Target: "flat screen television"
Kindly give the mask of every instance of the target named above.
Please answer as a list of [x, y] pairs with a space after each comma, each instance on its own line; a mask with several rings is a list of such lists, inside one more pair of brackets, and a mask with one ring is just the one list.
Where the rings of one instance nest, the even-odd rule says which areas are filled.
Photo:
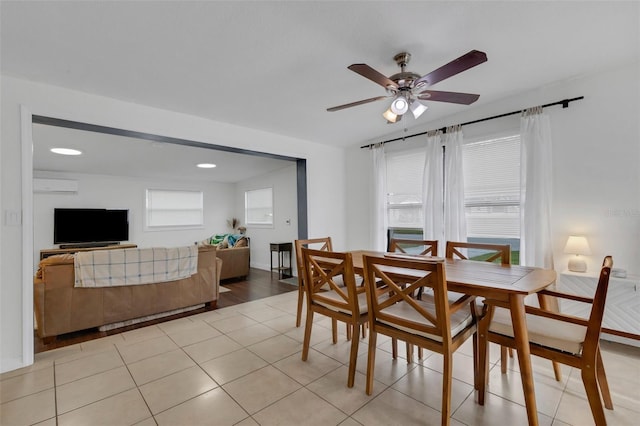
[[103, 245], [128, 241], [129, 237], [128, 210], [124, 209], [69, 208], [54, 208], [54, 244]]

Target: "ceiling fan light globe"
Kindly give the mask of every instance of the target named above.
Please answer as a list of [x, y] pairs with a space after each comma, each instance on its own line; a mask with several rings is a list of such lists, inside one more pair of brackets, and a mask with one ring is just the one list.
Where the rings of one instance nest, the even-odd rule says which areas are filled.
[[395, 123], [397, 119], [398, 115], [396, 114], [389, 108], [382, 114], [385, 119], [389, 122], [391, 123]]
[[407, 100], [403, 97], [397, 97], [392, 101], [391, 106], [390, 108], [393, 113], [397, 115], [402, 115], [408, 111], [409, 105]]
[[412, 112], [415, 119], [418, 119], [428, 108], [429, 107], [423, 104], [418, 101], [413, 101], [410, 106], [411, 112]]

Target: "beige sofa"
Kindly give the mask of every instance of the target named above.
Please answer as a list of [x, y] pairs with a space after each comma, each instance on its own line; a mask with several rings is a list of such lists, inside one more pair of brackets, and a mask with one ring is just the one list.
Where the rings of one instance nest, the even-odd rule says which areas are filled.
[[250, 263], [250, 249], [247, 245], [242, 247], [237, 247], [221, 249], [217, 249], [217, 256], [223, 261], [220, 276], [221, 280], [232, 278], [246, 277], [249, 273]]
[[218, 299], [220, 272], [223, 262], [216, 257], [216, 248], [212, 246], [199, 247], [197, 273], [187, 278], [174, 281], [151, 284], [112, 287], [80, 288], [74, 287], [74, 270], [73, 257], [69, 255], [52, 256], [40, 262], [40, 268], [34, 279], [34, 305], [38, 336], [50, 340], [54, 336], [75, 331], [107, 325], [202, 304], [215, 305]]

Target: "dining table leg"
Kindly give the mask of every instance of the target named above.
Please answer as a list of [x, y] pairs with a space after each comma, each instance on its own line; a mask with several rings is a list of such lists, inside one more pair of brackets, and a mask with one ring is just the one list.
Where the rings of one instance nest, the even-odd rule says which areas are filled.
[[524, 295], [518, 294], [512, 294], [509, 299], [510, 309], [513, 329], [521, 377], [529, 426], [538, 426], [538, 421], [533, 376], [527, 326], [526, 325]]

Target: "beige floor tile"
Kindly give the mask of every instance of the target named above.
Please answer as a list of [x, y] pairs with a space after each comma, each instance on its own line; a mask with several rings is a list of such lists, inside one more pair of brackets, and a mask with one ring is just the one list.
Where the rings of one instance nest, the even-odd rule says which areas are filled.
[[[458, 352], [453, 353], [453, 370], [452, 377], [471, 385], [474, 385], [474, 377], [473, 358]], [[441, 373], [443, 370], [443, 356], [438, 353], [434, 353], [422, 363], [424, 366]]]
[[272, 319], [262, 322], [262, 324], [267, 326], [281, 333], [286, 333], [291, 331], [295, 329], [295, 315], [285, 314], [285, 315]]
[[180, 349], [168, 352], [144, 359], [135, 363], [129, 364], [129, 369], [137, 385], [140, 386], [144, 384], [196, 365], [191, 358]]
[[82, 351], [80, 344], [77, 344], [42, 352], [35, 354], [34, 359], [35, 363], [45, 363], [49, 362], [52, 363], [56, 360], [64, 358]]
[[322, 399], [306, 389], [302, 388], [290, 395], [278, 401], [274, 404], [253, 415], [253, 417], [261, 426], [278, 425], [296, 425], [315, 426], [336, 425], [347, 418], [346, 414], [337, 409]]
[[279, 332], [261, 324], [256, 324], [244, 328], [227, 333], [227, 336], [243, 346], [247, 346], [262, 341], [280, 334]]
[[120, 367], [111, 370], [74, 381], [56, 388], [57, 404], [57, 411], [59, 415], [100, 400], [131, 389], [135, 388], [135, 384], [126, 367]]
[[[441, 423], [441, 413], [393, 389], [387, 389], [351, 416], [354, 419], [364, 425], [372, 426], [381, 425], [401, 425], [405, 426], [431, 424], [435, 425]], [[459, 423], [451, 421], [452, 426]]]
[[159, 426], [169, 425], [170, 426], [180, 425], [199, 426], [197, 425], [209, 426], [213, 424], [220, 426], [234, 425], [248, 416], [247, 412], [240, 407], [235, 401], [220, 388], [217, 388], [161, 413], [155, 416], [155, 418]]
[[240, 350], [218, 357], [200, 364], [201, 368], [219, 384], [221, 385], [229, 382], [266, 366], [267, 362], [253, 353], [246, 349], [240, 349]]
[[247, 417], [247, 418], [233, 426], [259, 426], [259, 422], [258, 424], [253, 418], [249, 417]]
[[[392, 388], [417, 400], [441, 412], [442, 402], [442, 386], [443, 378], [442, 374], [421, 366], [417, 366], [396, 383], [392, 385]], [[473, 386], [454, 379], [452, 380], [451, 401], [451, 412], [454, 412], [469, 396], [473, 397]]]
[[129, 345], [128, 343], [116, 345], [124, 360], [128, 364], [134, 363], [146, 358], [177, 349], [178, 347], [167, 335], [155, 338], [137, 342]]
[[283, 316], [287, 315], [287, 313], [282, 311], [283, 310], [276, 309], [272, 307], [267, 306], [262, 309], [251, 311], [245, 312], [244, 315], [260, 323], [264, 323], [266, 321]]
[[123, 335], [119, 333], [98, 339], [91, 340], [86, 342], [82, 342], [80, 345], [83, 351], [94, 351], [99, 350], [108, 349], [112, 346], [124, 342]]
[[52, 367], [54, 363], [54, 360], [40, 360], [40, 361], [36, 359], [32, 365], [14, 370], [6, 372], [0, 374], [0, 382], [10, 378], [18, 376], [38, 370]]
[[[351, 342], [344, 339], [339, 339], [335, 345], [330, 338], [310, 346], [314, 349], [344, 364], [348, 364], [350, 358]], [[360, 340], [358, 348], [358, 354], [359, 356], [367, 353], [368, 349], [368, 341], [364, 340]]]
[[[296, 353], [273, 364], [273, 366], [277, 368], [302, 385], [306, 385], [328, 373], [342, 366], [341, 363], [311, 348], [308, 355], [307, 361], [302, 361], [301, 356], [301, 352]], [[345, 376], [345, 386], [346, 384], [346, 374]]]
[[191, 316], [177, 319], [157, 324], [157, 325], [165, 334], [169, 334], [178, 332], [193, 327], [195, 323]]
[[195, 361], [200, 364], [228, 353], [236, 351], [242, 348], [242, 346], [225, 335], [215, 337], [195, 344], [184, 347], [183, 350]]
[[[327, 328], [313, 324], [311, 332], [310, 346], [313, 346], [324, 341], [332, 340], [332, 332], [330, 328]], [[283, 334], [298, 341], [301, 343], [304, 341], [305, 325], [304, 322], [299, 328], [295, 328]], [[346, 340], [345, 335], [338, 333], [338, 341], [342, 341]], [[343, 322], [338, 324], [339, 329]]]
[[[553, 417], [557, 411], [559, 403], [566, 385], [567, 374], [562, 382], [556, 381], [550, 368], [546, 375], [539, 373], [539, 369], [534, 369], [534, 384], [536, 399], [537, 410], [541, 413]], [[502, 375], [499, 363], [490, 370], [488, 391], [501, 397], [525, 406], [524, 394], [521, 377], [519, 372], [508, 370], [506, 374]]]
[[[528, 425], [527, 415], [525, 407], [500, 397], [494, 394], [487, 393], [485, 399], [485, 406], [480, 406], [475, 399], [470, 397], [454, 412], [453, 417], [463, 423], [468, 425], [481, 426], [493, 426], [497, 425], [524, 426]], [[552, 424], [552, 418], [538, 412], [538, 420], [540, 426], [547, 426]]]
[[54, 418], [56, 414], [55, 403], [55, 390], [52, 388], [47, 390], [7, 402], [0, 405], [0, 425], [28, 425], [37, 423], [49, 419]]
[[55, 370], [56, 385], [59, 386], [66, 383], [115, 368], [125, 365], [119, 353], [114, 348], [109, 350], [103, 351], [72, 361], [64, 363], [56, 363]]
[[237, 330], [253, 325], [258, 324], [258, 322], [246, 316], [242, 315], [238, 315], [236, 316], [230, 317], [210, 322], [209, 323], [218, 330], [223, 333], [228, 333], [232, 331]]
[[157, 424], [154, 418], [153, 417], [149, 417], [137, 423], [136, 422], [134, 426], [157, 426]]
[[48, 419], [44, 421], [35, 424], [32, 426], [57, 426], [57, 420], [54, 416], [54, 418]]
[[[401, 378], [418, 365], [415, 363], [409, 364], [403, 359], [399, 358], [395, 360], [386, 352], [378, 350], [376, 354], [374, 373], [374, 379], [387, 385], [391, 385]], [[359, 356], [357, 362], [357, 370], [366, 375], [367, 365], [367, 360], [368, 356], [366, 353]]]
[[287, 395], [292, 393], [302, 386], [272, 366], [268, 366], [251, 373], [227, 384], [223, 385], [224, 390], [248, 412], [253, 414]]
[[387, 388], [381, 382], [376, 382], [371, 397], [365, 393], [366, 376], [360, 372], [356, 372], [354, 387], [348, 388], [346, 384], [348, 373], [348, 369], [345, 365], [318, 379], [305, 387], [342, 411], [350, 415], [370, 401], [377, 395]]
[[58, 426], [110, 425], [125, 425], [134, 424], [149, 417], [150, 413], [142, 397], [137, 389], [132, 389], [82, 407], [59, 416], [58, 421]]
[[259, 343], [246, 347], [251, 351], [269, 363], [273, 363], [303, 349], [301, 343], [284, 335], [279, 335]]
[[349, 417], [339, 424], [339, 426], [362, 426], [361, 423], [357, 422], [357, 421], [350, 417]]
[[204, 321], [199, 321], [195, 322], [191, 322], [189, 326], [178, 329], [174, 331], [167, 332], [168, 335], [178, 346], [183, 347], [215, 337], [220, 336], [221, 332], [214, 328]]
[[186, 401], [187, 400], [211, 390], [218, 386], [200, 367], [194, 366], [146, 384], [140, 387], [140, 391], [144, 398], [152, 413], [156, 414]]
[[131, 330], [123, 333], [122, 334], [124, 341], [124, 345], [118, 345], [123, 346], [130, 343], [137, 343], [143, 341], [165, 336], [165, 333], [156, 325], [151, 325], [143, 328]]
[[54, 387], [54, 369], [51, 365], [50, 367], [36, 370], [2, 380], [0, 383], [0, 403], [5, 403], [28, 395], [35, 394]]

